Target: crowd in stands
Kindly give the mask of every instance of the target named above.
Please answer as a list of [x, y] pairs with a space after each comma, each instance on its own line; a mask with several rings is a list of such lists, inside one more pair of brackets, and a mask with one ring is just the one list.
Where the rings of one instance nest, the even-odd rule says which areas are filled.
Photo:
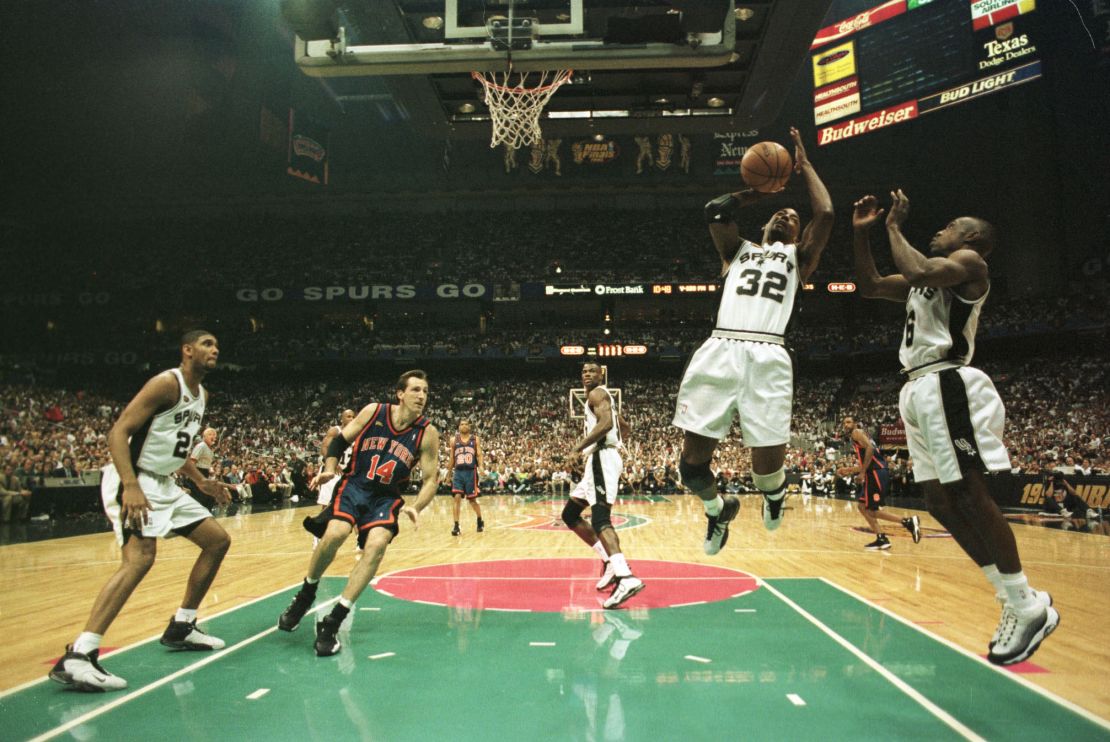
[[[245, 372], [223, 374], [212, 388], [205, 422], [219, 431], [214, 475], [256, 493], [307, 496], [306, 484], [316, 469], [321, 439], [343, 409], [391, 398], [391, 379], [361, 382], [278, 382]], [[429, 416], [441, 431], [444, 451], [461, 418], [470, 419], [484, 451], [482, 486], [486, 492], [566, 492], [573, 477], [564, 459], [584, 426], [570, 390], [578, 385], [575, 378], [503, 376], [499, 378], [432, 377]], [[1074, 474], [1110, 472], [1110, 391], [1103, 358], [1073, 361], [1042, 360], [985, 364], [1007, 405], [1006, 439], [1016, 471], [1035, 473], [1055, 467]], [[0, 385], [4, 415], [0, 428], [0, 465], [4, 473], [4, 495], [26, 493], [44, 484], [47, 477], [75, 477], [109, 463], [106, 435], [127, 400], [124, 396], [26, 384]], [[898, 422], [896, 377], [802, 377], [798, 379], [793, 418], [794, 435], [787, 453], [787, 470], [804, 475], [806, 489], [821, 492], [838, 488], [836, 469], [846, 463], [839, 438], [839, 417], [850, 413], [877, 439], [881, 424]], [[675, 491], [681, 433], [670, 425], [678, 379], [674, 377], [616, 378], [611, 386], [620, 389], [621, 411], [633, 429], [625, 454], [626, 490], [647, 493]], [[742, 486], [751, 464], [737, 429], [718, 449], [714, 463], [722, 487]], [[913, 464], [897, 460], [896, 482], [907, 480]]]

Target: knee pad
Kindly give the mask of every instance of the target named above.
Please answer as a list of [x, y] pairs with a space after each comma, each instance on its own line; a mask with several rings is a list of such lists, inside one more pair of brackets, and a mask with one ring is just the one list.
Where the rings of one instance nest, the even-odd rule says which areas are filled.
[[785, 473], [782, 467], [777, 472], [765, 475], [752, 472], [752, 480], [754, 485], [761, 491], [768, 494], [773, 494], [782, 489], [785, 482]]
[[715, 487], [715, 480], [708, 461], [698, 465], [689, 464], [684, 460], [680, 460], [679, 467], [679, 473], [682, 484], [692, 491], [697, 492], [701, 491], [710, 487]]
[[599, 503], [591, 506], [591, 524], [595, 533], [600, 534], [603, 529], [612, 527], [610, 516], [611, 507], [607, 505], [603, 505]]
[[563, 510], [561, 515], [562, 519], [567, 526], [572, 529], [581, 522], [581, 513], [585, 508], [585, 504], [579, 503], [572, 499], [569, 499]]

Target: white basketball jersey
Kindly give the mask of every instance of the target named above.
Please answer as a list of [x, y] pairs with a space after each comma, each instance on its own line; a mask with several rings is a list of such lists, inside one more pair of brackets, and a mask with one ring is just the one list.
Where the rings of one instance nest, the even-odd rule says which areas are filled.
[[781, 339], [791, 318], [799, 283], [796, 245], [778, 242], [761, 246], [742, 239], [739, 251], [729, 266], [723, 285], [716, 325], [716, 329], [764, 334]]
[[179, 394], [177, 403], [169, 409], [154, 415], [129, 441], [132, 465], [136, 469], [163, 476], [171, 474], [181, 468], [189, 455], [192, 442], [200, 429], [205, 407], [203, 387], [199, 387], [200, 395], [194, 395], [187, 386], [179, 368], [170, 369], [178, 384]]
[[911, 371], [935, 364], [948, 367], [968, 365], [973, 357], [976, 332], [981, 309], [989, 290], [976, 301], [969, 302], [961, 298], [950, 288], [912, 288], [906, 301], [907, 319], [899, 357], [905, 371]]
[[[617, 407], [612, 395], [604, 385], [599, 387], [609, 397], [612, 419], [612, 427], [602, 440], [582, 451], [584, 455], [589, 455], [599, 448], [618, 448], [621, 444], [619, 425], [617, 419]], [[587, 397], [584, 401], [584, 433], [589, 434], [597, 424], [598, 418], [590, 406], [587, 393]]]

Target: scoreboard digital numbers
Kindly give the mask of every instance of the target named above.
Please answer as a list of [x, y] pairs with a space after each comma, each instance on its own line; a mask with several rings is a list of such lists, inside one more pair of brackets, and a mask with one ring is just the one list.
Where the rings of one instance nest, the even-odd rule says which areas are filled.
[[1041, 74], [1034, 25], [1036, 0], [891, 0], [820, 30], [810, 48], [814, 88], [814, 111], [819, 146], [838, 142], [1039, 78]]

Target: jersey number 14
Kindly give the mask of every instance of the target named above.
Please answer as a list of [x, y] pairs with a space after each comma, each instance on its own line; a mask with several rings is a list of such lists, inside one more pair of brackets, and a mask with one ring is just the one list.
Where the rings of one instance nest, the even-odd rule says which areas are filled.
[[374, 455], [371, 459], [369, 468], [366, 476], [368, 480], [378, 479], [382, 484], [387, 485], [391, 483], [397, 460], [390, 460], [380, 464], [380, 455]]

